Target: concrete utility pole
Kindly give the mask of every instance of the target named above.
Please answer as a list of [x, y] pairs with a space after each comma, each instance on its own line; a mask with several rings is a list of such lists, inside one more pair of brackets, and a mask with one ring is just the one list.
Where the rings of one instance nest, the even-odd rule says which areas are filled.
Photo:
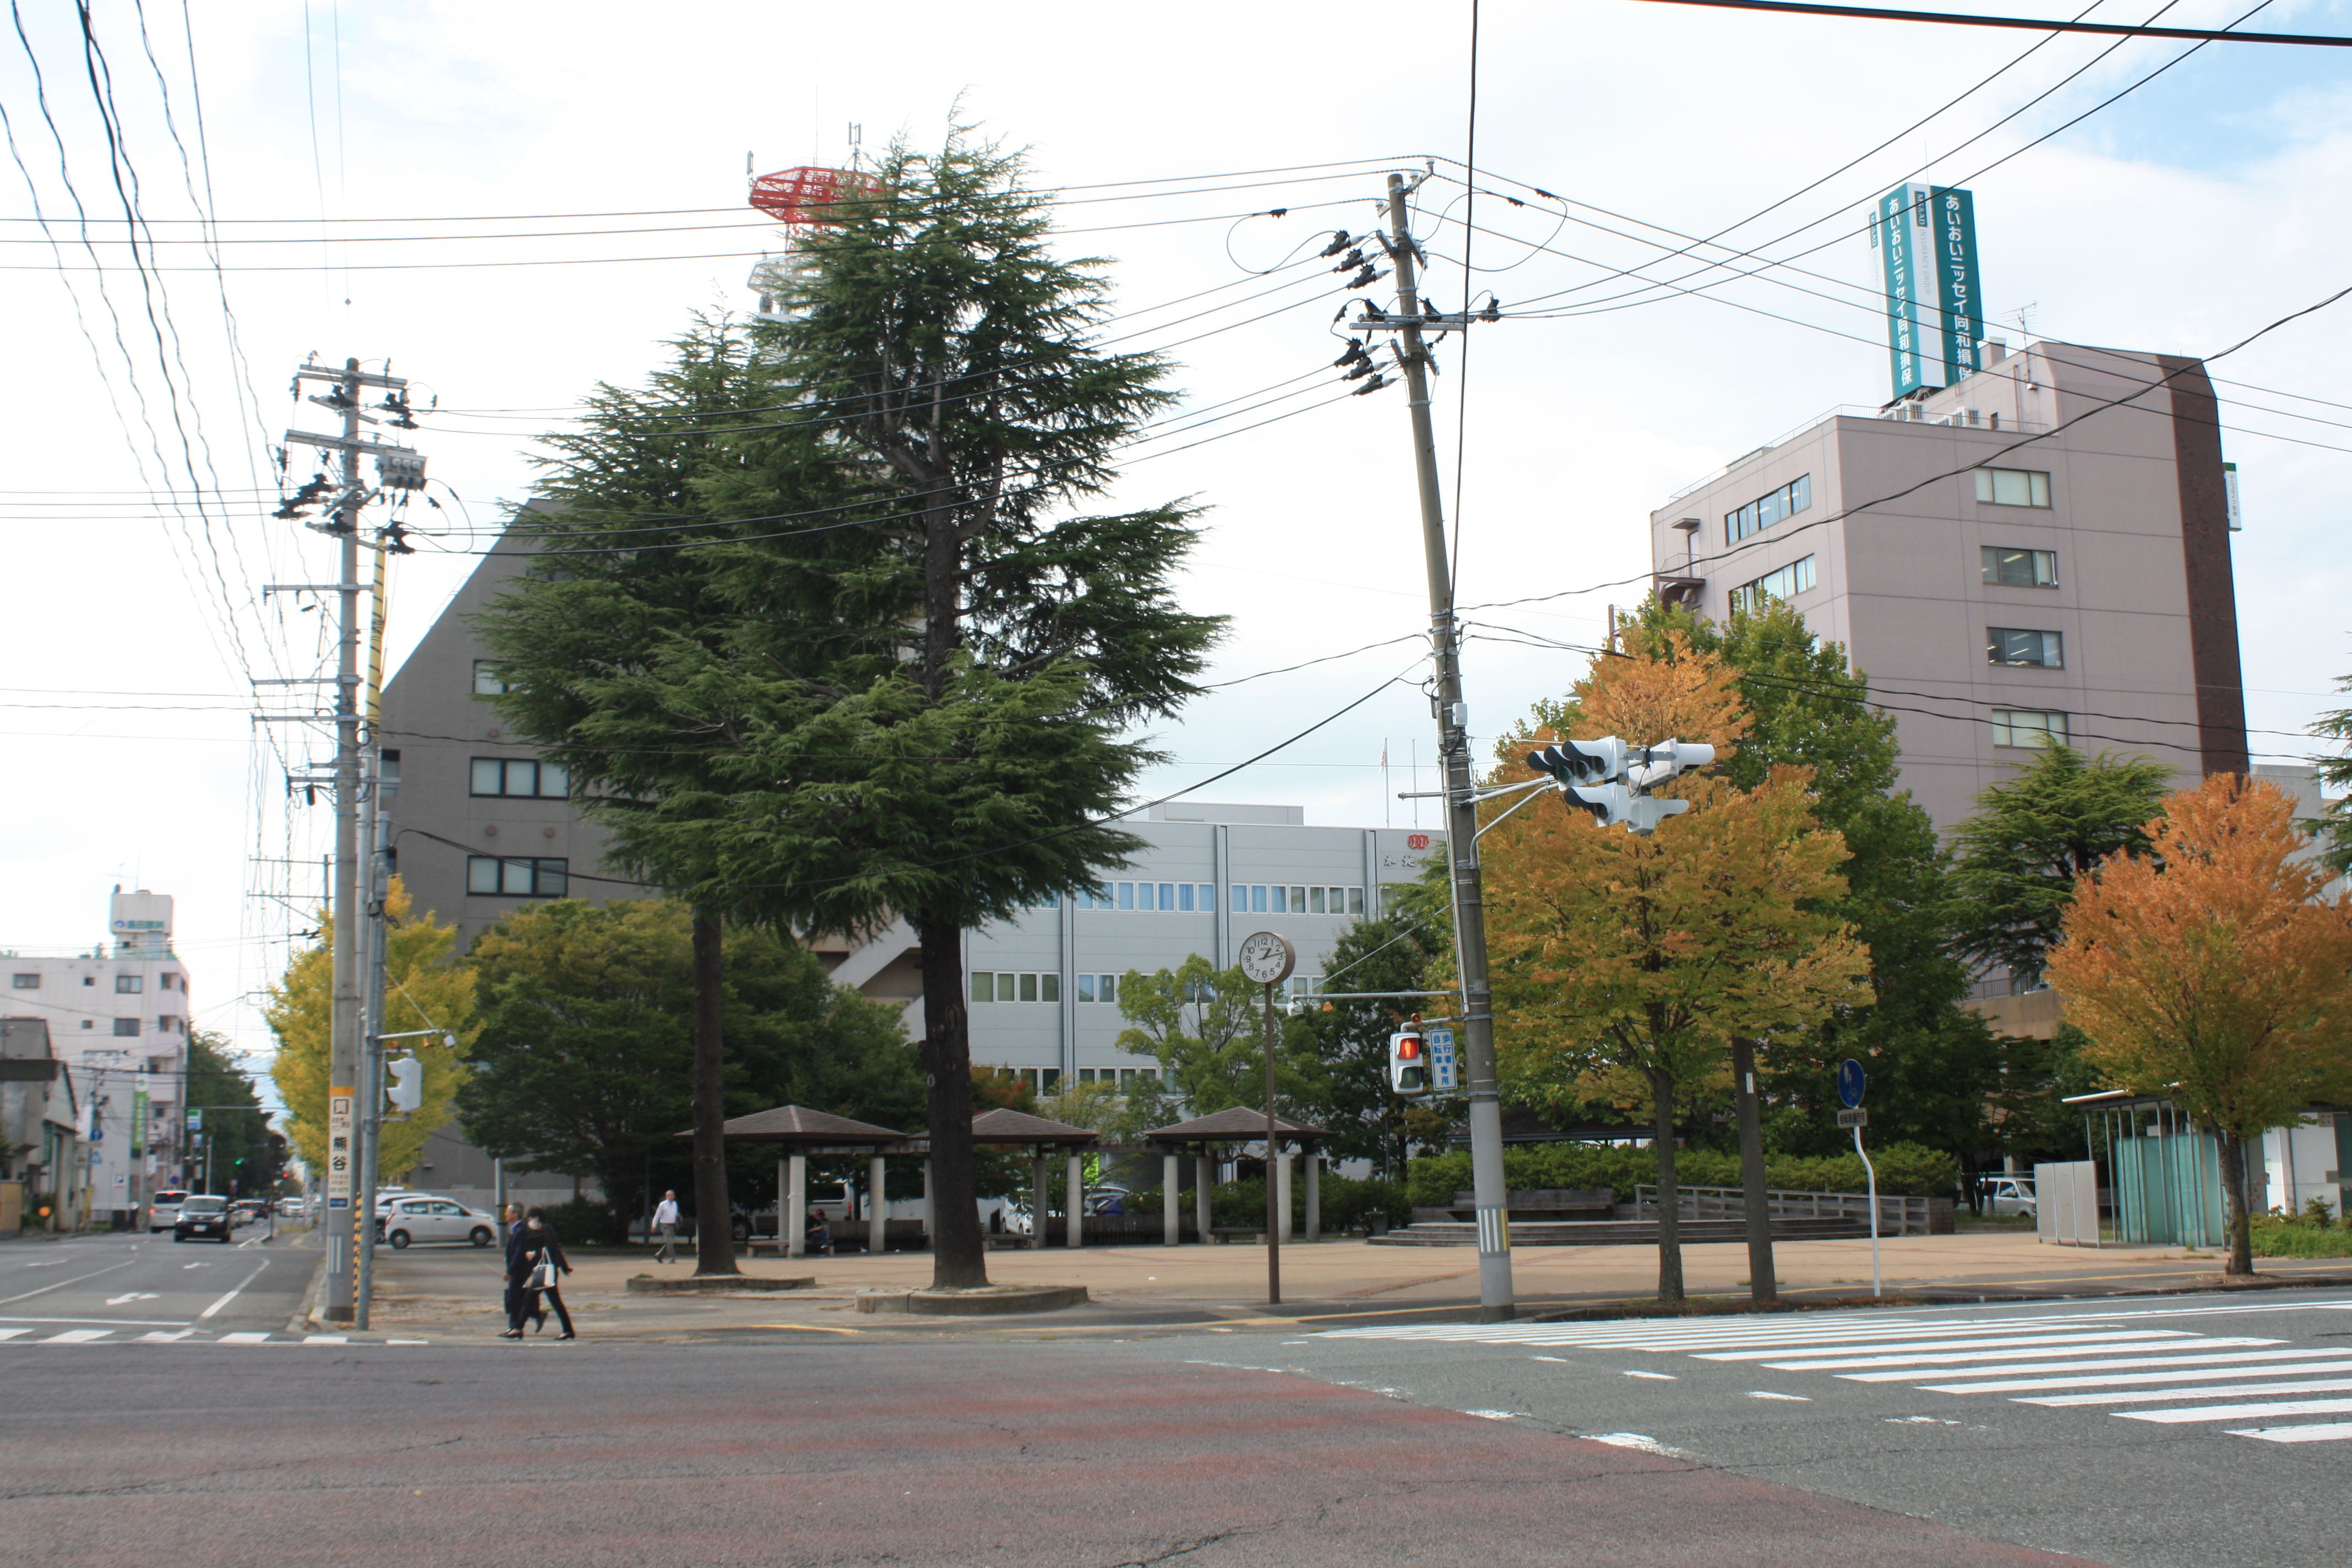
[[1401, 175], [1391, 174], [1386, 182], [1391, 228], [1386, 246], [1394, 263], [1402, 325], [1400, 356], [1408, 388], [1424, 546], [1435, 675], [1433, 699], [1444, 784], [1448, 853], [1462, 1005], [1461, 1027], [1467, 1079], [1482, 1321], [1501, 1321], [1515, 1316], [1500, 1113], [1478, 853], [1475, 793], [1459, 666], [1459, 646], [1428, 384], [1428, 358], [1421, 332], [1415, 247], [1405, 216], [1408, 187]]
[[369, 1104], [381, 1096], [381, 1082], [370, 1083], [362, 1076], [365, 1051], [360, 945], [360, 820], [362, 810], [359, 693], [360, 595], [367, 585], [359, 581], [360, 514], [377, 497], [361, 480], [362, 454], [374, 453], [386, 485], [407, 489], [422, 485], [422, 462], [411, 449], [361, 437], [361, 424], [381, 422], [360, 408], [362, 390], [382, 388], [402, 427], [413, 427], [405, 410], [405, 379], [362, 371], [354, 357], [339, 371], [312, 363], [297, 368], [293, 382], [298, 394], [305, 382], [328, 383], [328, 390], [308, 397], [341, 416], [339, 437], [289, 429], [285, 440], [334, 453], [340, 459], [341, 482], [307, 486], [278, 515], [298, 517], [301, 507], [335, 492], [326, 521], [306, 524], [336, 538], [340, 546], [338, 582], [318, 587], [337, 593], [340, 603], [335, 721], [332, 993], [324, 1237], [328, 1275], [323, 1311], [331, 1321], [352, 1322], [356, 1310], [361, 1244], [372, 1237], [373, 1215], [355, 1203], [354, 1180], [361, 1166], [362, 1131], [357, 1123], [363, 1095]]

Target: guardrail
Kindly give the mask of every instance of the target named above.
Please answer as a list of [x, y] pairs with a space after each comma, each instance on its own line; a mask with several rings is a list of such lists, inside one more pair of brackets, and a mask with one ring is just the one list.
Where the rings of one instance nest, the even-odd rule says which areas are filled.
[[[1770, 1218], [1849, 1220], [1867, 1224], [1871, 1215], [1868, 1194], [1767, 1189], [1768, 1211]], [[1746, 1211], [1742, 1188], [1677, 1185], [1677, 1215], [1692, 1219], [1728, 1219], [1744, 1217]], [[1930, 1198], [1881, 1194], [1878, 1199], [1880, 1234], [1903, 1236], [1930, 1234]], [[1656, 1186], [1645, 1184], [1635, 1186], [1635, 1218], [1651, 1220], [1660, 1217]]]

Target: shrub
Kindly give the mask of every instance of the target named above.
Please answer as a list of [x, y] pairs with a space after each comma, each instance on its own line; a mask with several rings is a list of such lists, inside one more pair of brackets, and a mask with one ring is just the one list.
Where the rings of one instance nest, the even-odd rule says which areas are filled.
[[[1328, 1235], [1360, 1226], [1370, 1214], [1385, 1214], [1391, 1224], [1402, 1225], [1409, 1217], [1402, 1184], [1379, 1178], [1351, 1180], [1326, 1172], [1321, 1175], [1318, 1185], [1321, 1230]], [[1265, 1185], [1260, 1177], [1213, 1187], [1211, 1205], [1213, 1226], [1263, 1228], [1265, 1216]], [[1304, 1232], [1305, 1201], [1303, 1176], [1294, 1175], [1291, 1194], [1293, 1220]], [[1158, 1197], [1153, 1194], [1155, 1213]]]
[[560, 1241], [572, 1244], [616, 1244], [625, 1241], [625, 1220], [608, 1202], [592, 1199], [579, 1199], [547, 1207], [545, 1218]]
[[2352, 1229], [2334, 1225], [2321, 1225], [2306, 1218], [2287, 1219], [2274, 1213], [2252, 1218], [2250, 1231], [2252, 1255], [2259, 1257], [2318, 1258], [2352, 1257]]
[[[1561, 1143], [1507, 1149], [1505, 1154], [1506, 1179], [1510, 1189], [1609, 1187], [1619, 1203], [1633, 1202], [1636, 1184], [1655, 1184], [1655, 1156], [1651, 1149], [1596, 1144]], [[1872, 1154], [1882, 1195], [1950, 1196], [1958, 1183], [1958, 1166], [1951, 1154], [1902, 1142]], [[1831, 1156], [1769, 1156], [1766, 1163], [1767, 1185], [1782, 1190], [1865, 1193], [1868, 1183], [1860, 1159], [1848, 1153]], [[1454, 1193], [1472, 1187], [1470, 1155], [1463, 1151], [1413, 1159], [1405, 1184], [1410, 1205], [1434, 1207], [1450, 1205]], [[1722, 1151], [1684, 1149], [1676, 1160], [1677, 1180], [1684, 1185], [1737, 1187], [1741, 1184], [1738, 1156]]]

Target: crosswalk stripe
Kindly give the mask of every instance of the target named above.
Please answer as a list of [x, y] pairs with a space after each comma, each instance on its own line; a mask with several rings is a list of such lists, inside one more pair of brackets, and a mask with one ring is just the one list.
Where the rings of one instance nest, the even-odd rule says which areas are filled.
[[[1866, 1382], [1915, 1382], [1923, 1377], [1972, 1377], [1983, 1375], [1992, 1380], [1966, 1383], [1943, 1382], [1920, 1384], [1925, 1391], [1948, 1393], [2005, 1393], [2061, 1386], [2089, 1386], [2144, 1381], [2141, 1377], [2116, 1377], [2105, 1374], [2124, 1369], [2166, 1369], [2229, 1364], [2230, 1375], [2258, 1375], [2255, 1368], [2242, 1363], [2286, 1361], [2306, 1361], [2336, 1353], [2301, 1347], [2281, 1349], [2198, 1353], [2178, 1353], [2102, 1361], [2074, 1360], [1982, 1369], [1981, 1373], [1967, 1369], [1842, 1373], [1843, 1380]], [[2080, 1380], [2017, 1381], [2026, 1373], [2090, 1373]]]
[[189, 1329], [170, 1332], [152, 1331], [140, 1337], [139, 1342], [176, 1342], [189, 1339], [195, 1331]]
[[215, 1342], [225, 1344], [254, 1344], [267, 1342], [270, 1337], [267, 1332], [244, 1331], [225, 1334]]
[[2115, 1413], [2119, 1418], [2165, 1424], [2179, 1424], [2307, 1415], [2352, 1413], [2352, 1399], [2340, 1398], [2243, 1404], [2233, 1405], [2193, 1407], [2154, 1411], [2126, 1411]]
[[31, 1331], [28, 1328], [16, 1327], [13, 1328], [0, 1328], [0, 1342], [11, 1340]]
[[2110, 1330], [2144, 1337], [2184, 1333], [2189, 1331], [2146, 1329], [2116, 1330], [2115, 1324], [2067, 1324], [2046, 1328], [2040, 1325], [1937, 1325], [1902, 1329], [1884, 1329], [1842, 1324], [1837, 1331], [1803, 1333], [1756, 1333], [1712, 1336], [1703, 1339], [1649, 1335], [1617, 1342], [1612, 1348], [1637, 1348], [1654, 1351], [1712, 1353], [1733, 1352], [1745, 1348], [1760, 1350], [1878, 1345], [1893, 1350], [1909, 1344], [1933, 1343], [1957, 1334], [1982, 1337], [1990, 1342], [2017, 1342], [2063, 1332]]
[[[1764, 1363], [1775, 1370], [1833, 1370], [1913, 1367], [1960, 1376], [1969, 1365], [2027, 1361], [2051, 1352], [2035, 1347], [1964, 1352], [1856, 1356], [1770, 1362]], [[2068, 1347], [2059, 1353], [2071, 1356], [2124, 1355], [2209, 1347], [2279, 1344], [2277, 1340], [2241, 1338], [2200, 1338], [2188, 1340], [2126, 1339], [2115, 1342]]]
[[38, 1342], [51, 1344], [69, 1344], [87, 1343], [107, 1339], [111, 1333], [112, 1330], [96, 1329], [68, 1330], [44, 1339]]
[[313, 1334], [305, 1336], [302, 1342], [307, 1344], [341, 1345], [349, 1342], [347, 1336]]
[[[2234, 1378], [2283, 1377], [2339, 1373], [2352, 1374], [2352, 1361], [2346, 1352], [2302, 1352], [2298, 1358], [2283, 1363], [2246, 1364], [2242, 1357], [2233, 1363], [2196, 1367], [2187, 1370], [2146, 1370], [2125, 1373], [2107, 1373], [2036, 1378], [2009, 1378], [1980, 1383], [1920, 1384], [1923, 1391], [1947, 1393], [2042, 1393], [2057, 1390], [2188, 1384]], [[2231, 1363], [2231, 1357], [2183, 1358]]]
[[2231, 1429], [2229, 1435], [2243, 1436], [2278, 1443], [2297, 1443], [2352, 1440], [2352, 1423], [2326, 1423], [2267, 1428]]
[[2250, 1395], [2352, 1392], [2352, 1378], [2334, 1378], [2275, 1384], [2236, 1384], [2198, 1388], [2179, 1387], [2140, 1388], [2097, 1393], [2018, 1398], [2014, 1403], [2056, 1407], [2158, 1402], [2183, 1399], [2241, 1398]]
[[[1965, 1352], [2027, 1347], [2084, 1345], [2116, 1342], [2151, 1342], [2166, 1339], [2181, 1340], [2203, 1338], [2179, 1331], [2135, 1330], [2084, 1331], [2035, 1336], [2012, 1336], [1877, 1343], [1835, 1343], [1800, 1347], [1808, 1355], [1866, 1354], [1890, 1352]], [[1790, 1346], [1764, 1350], [1716, 1351], [1697, 1354], [1696, 1359], [1714, 1361], [1767, 1360], [1792, 1352]]]

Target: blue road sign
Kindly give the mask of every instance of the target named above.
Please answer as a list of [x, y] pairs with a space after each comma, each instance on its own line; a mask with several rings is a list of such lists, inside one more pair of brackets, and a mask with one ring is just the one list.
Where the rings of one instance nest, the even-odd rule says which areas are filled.
[[1866, 1077], [1861, 1063], [1855, 1058], [1849, 1058], [1842, 1060], [1836, 1071], [1836, 1084], [1841, 1101], [1849, 1109], [1858, 1108], [1863, 1101], [1866, 1086]]

